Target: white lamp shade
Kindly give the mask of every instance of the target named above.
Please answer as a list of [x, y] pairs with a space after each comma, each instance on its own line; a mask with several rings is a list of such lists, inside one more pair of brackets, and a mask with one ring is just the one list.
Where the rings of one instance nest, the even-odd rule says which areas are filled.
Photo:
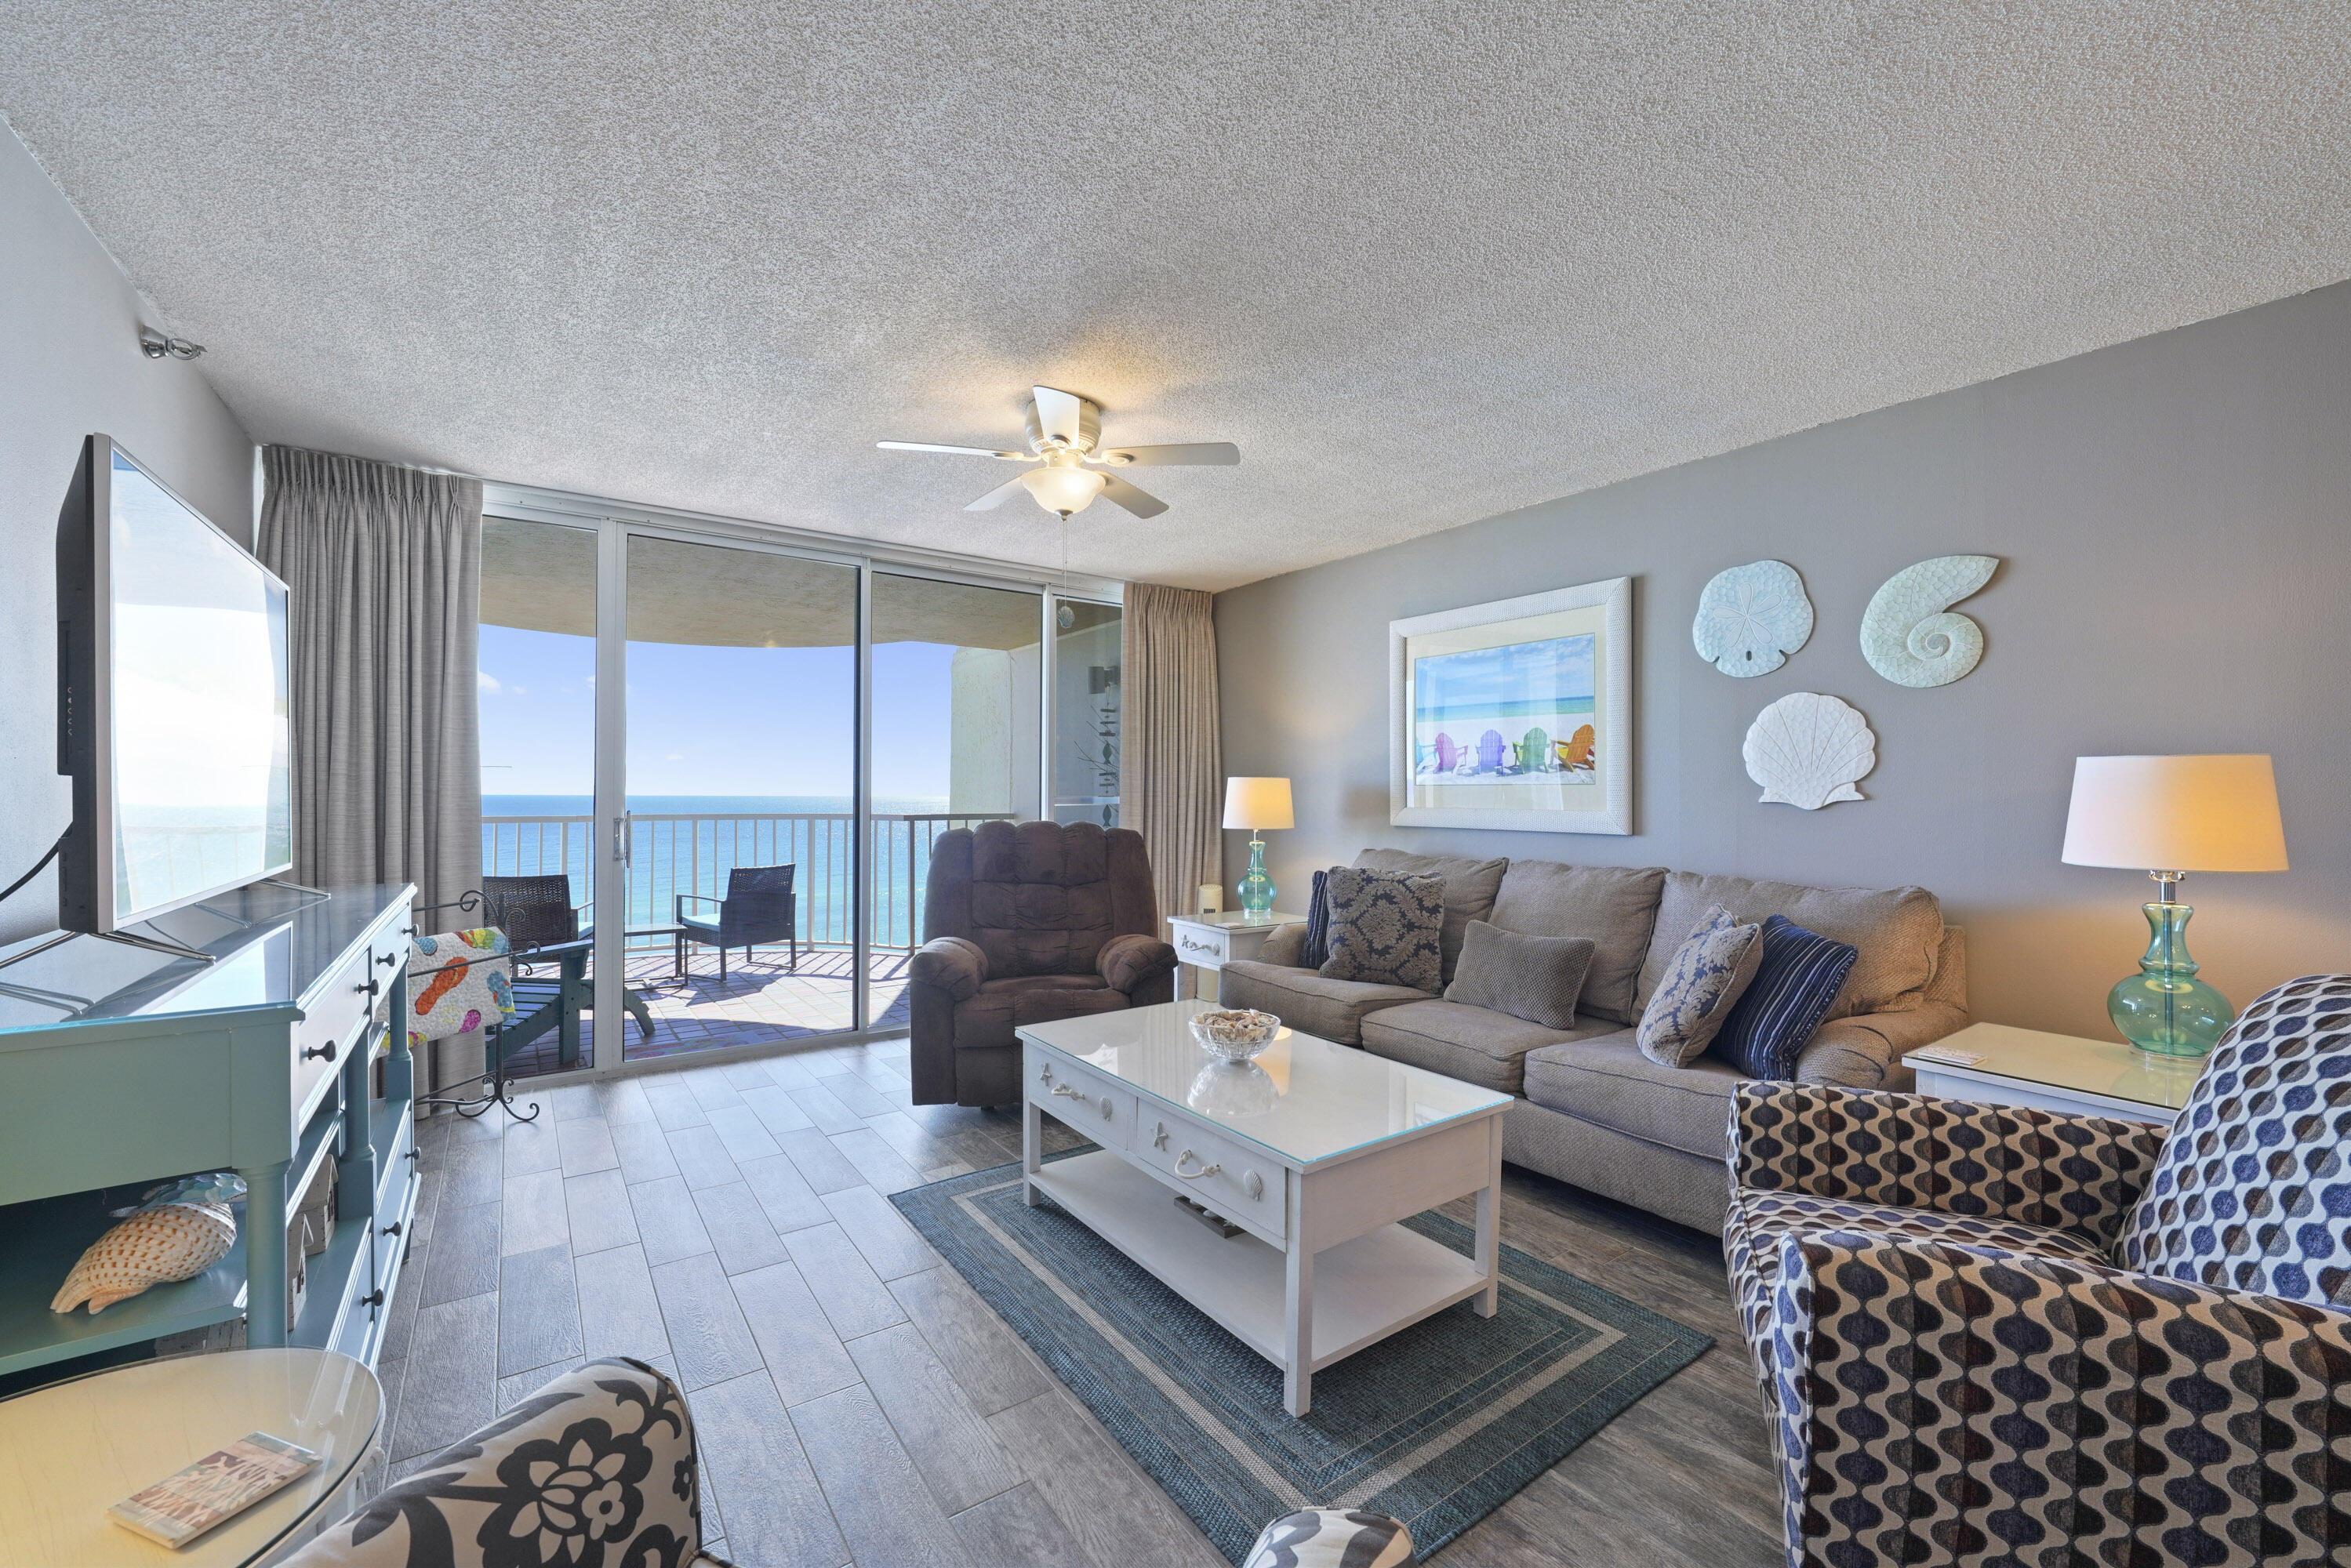
[[1223, 822], [1225, 829], [1259, 830], [1288, 830], [1294, 826], [1290, 782], [1288, 778], [1259, 778], [1232, 777], [1228, 779]]
[[2271, 756], [2261, 754], [2236, 755], [2078, 757], [2062, 858], [2065, 863], [2165, 872], [2275, 872], [2288, 869]]

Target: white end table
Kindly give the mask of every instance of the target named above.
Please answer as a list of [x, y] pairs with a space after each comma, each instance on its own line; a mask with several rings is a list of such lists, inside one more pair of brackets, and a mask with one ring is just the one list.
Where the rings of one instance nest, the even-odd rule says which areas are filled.
[[[345, 1492], [354, 1472], [374, 1446], [383, 1412], [380, 1385], [366, 1364], [344, 1354], [311, 1349], [280, 1348], [226, 1352], [132, 1364], [47, 1386], [0, 1402], [0, 1568], [242, 1568], [309, 1538], [303, 1526]], [[319, 1451], [322, 1462], [307, 1475], [174, 1552], [111, 1521], [110, 1505], [256, 1430]]]
[[1238, 911], [1168, 917], [1169, 940], [1176, 950], [1180, 965], [1175, 996], [1179, 1000], [1196, 995], [1208, 1001], [1217, 998], [1200, 990], [1208, 973], [1220, 969], [1228, 961], [1255, 959], [1268, 938], [1278, 929], [1305, 924], [1305, 915], [1270, 912], [1259, 915]]
[[1986, 1103], [2030, 1107], [2067, 1113], [2103, 1115], [2171, 1124], [2208, 1059], [2151, 1056], [2131, 1045], [1980, 1022], [1935, 1042], [1938, 1045], [1981, 1054], [1982, 1061], [1968, 1067], [1938, 1062], [1910, 1053], [1902, 1060], [1916, 1071], [1920, 1092]]

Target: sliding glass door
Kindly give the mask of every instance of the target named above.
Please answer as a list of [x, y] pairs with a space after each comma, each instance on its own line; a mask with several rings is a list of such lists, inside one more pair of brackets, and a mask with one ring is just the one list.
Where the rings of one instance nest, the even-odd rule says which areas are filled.
[[483, 739], [484, 878], [535, 877], [593, 949], [564, 972], [584, 979], [575, 1030], [552, 1028], [508, 1055], [510, 1071], [610, 1070], [652, 1058], [905, 1025], [907, 969], [922, 936], [930, 851], [942, 831], [989, 820], [1117, 822], [1119, 607], [1020, 585], [770, 543], [743, 531], [580, 516], [508, 517], [493, 511], [485, 520], [479, 697]]

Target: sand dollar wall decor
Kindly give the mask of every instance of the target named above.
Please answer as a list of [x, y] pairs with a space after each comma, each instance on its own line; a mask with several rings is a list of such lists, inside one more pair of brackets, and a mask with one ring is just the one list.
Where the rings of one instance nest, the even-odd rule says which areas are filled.
[[1778, 668], [1807, 642], [1814, 623], [1814, 613], [1798, 573], [1783, 561], [1766, 559], [1727, 569], [1711, 579], [1702, 592], [1692, 632], [1696, 650], [1726, 674], [1740, 677], [1758, 676]]
[[1876, 758], [1875, 737], [1861, 713], [1836, 697], [1816, 693], [1793, 693], [1768, 706], [1754, 719], [1741, 750], [1749, 776], [1763, 789], [1760, 803], [1787, 803], [1810, 811], [1832, 802], [1864, 800], [1854, 785], [1873, 768]]
[[1983, 588], [1998, 564], [1996, 556], [1954, 555], [1920, 561], [1888, 579], [1874, 595], [1865, 612], [1860, 635], [1862, 650], [1872, 669], [1891, 682], [1917, 689], [1949, 684], [1968, 675], [1982, 656], [1982, 629], [1969, 617], [1948, 609]]

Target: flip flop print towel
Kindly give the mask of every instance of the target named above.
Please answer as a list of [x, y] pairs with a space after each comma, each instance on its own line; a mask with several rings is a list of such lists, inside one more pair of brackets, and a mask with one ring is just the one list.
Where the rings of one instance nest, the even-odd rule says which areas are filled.
[[510, 1019], [514, 1013], [508, 938], [498, 928], [482, 928], [416, 937], [413, 942], [409, 975], [412, 1015], [407, 1025], [412, 1050], [428, 1040], [463, 1034]]

